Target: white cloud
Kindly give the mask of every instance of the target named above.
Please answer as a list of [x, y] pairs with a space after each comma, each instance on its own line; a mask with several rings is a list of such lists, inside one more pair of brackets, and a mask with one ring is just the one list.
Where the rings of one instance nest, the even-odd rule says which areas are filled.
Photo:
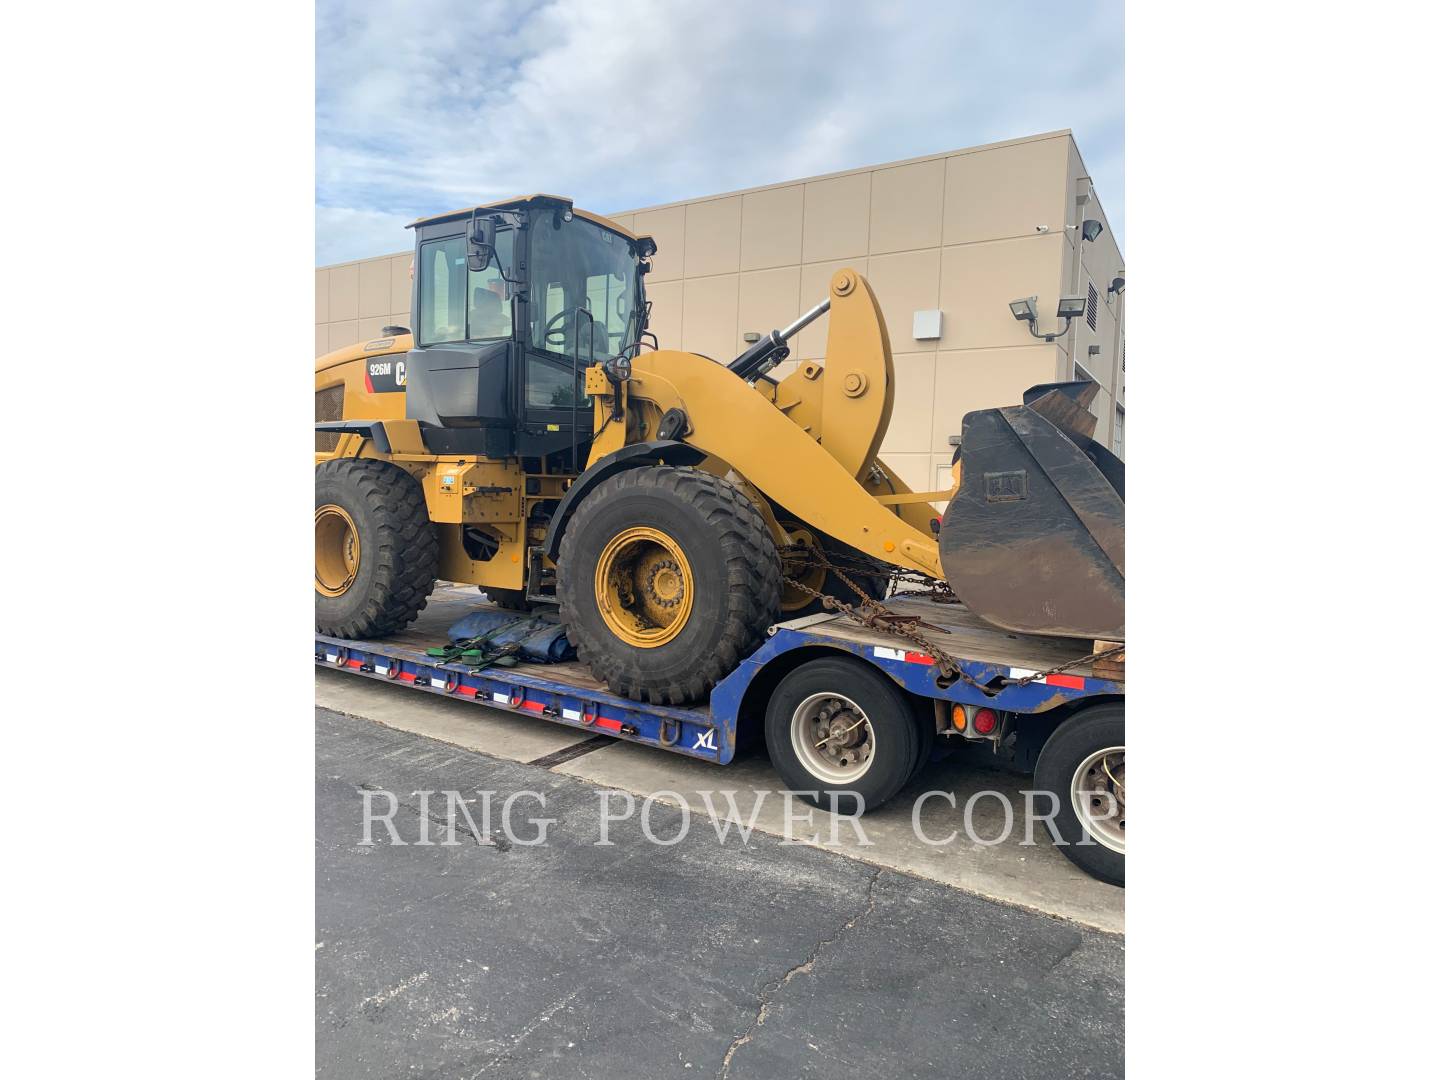
[[1122, 4], [995, 3], [785, 4], [770, 0], [732, 0], [724, 5], [654, 0], [559, 0], [503, 3], [496, 0], [321, 0], [317, 20], [318, 260], [328, 262], [405, 248], [407, 219], [529, 190], [564, 193], [591, 209], [612, 211], [833, 171], [1065, 127], [1073, 128], [1113, 227], [1123, 236]]
[[[317, 265], [326, 265], [351, 259], [399, 253], [412, 248], [412, 235], [404, 228], [415, 217], [406, 215], [351, 207], [317, 206], [317, 236], [321, 238], [317, 252]], [[326, 258], [326, 245], [335, 253]]]

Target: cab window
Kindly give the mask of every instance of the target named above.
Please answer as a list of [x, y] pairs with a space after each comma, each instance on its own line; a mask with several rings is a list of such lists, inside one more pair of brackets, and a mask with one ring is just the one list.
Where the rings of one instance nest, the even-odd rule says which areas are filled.
[[513, 266], [513, 231], [505, 230], [496, 235], [496, 253], [485, 270], [475, 271], [468, 268], [468, 243], [463, 235], [422, 243], [417, 261], [420, 278], [419, 344], [426, 345], [473, 340], [479, 341], [509, 338], [512, 331], [511, 289], [500, 269]]
[[502, 229], [496, 236], [496, 249], [487, 267], [481, 271], [468, 271], [468, 340], [492, 340], [510, 338], [513, 328], [512, 288], [505, 278], [504, 272], [513, 274], [513, 254], [514, 232]]

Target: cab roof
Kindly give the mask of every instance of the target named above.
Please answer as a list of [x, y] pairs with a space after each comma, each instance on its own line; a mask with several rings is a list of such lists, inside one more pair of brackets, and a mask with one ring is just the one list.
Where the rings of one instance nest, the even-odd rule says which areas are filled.
[[409, 224], [406, 228], [415, 228], [420, 226], [467, 218], [476, 210], [518, 210], [534, 205], [554, 205], [568, 207], [576, 215], [591, 221], [632, 240], [652, 239], [646, 235], [634, 233], [608, 218], [574, 207], [570, 197], [540, 193], [503, 199], [437, 215], [417, 219]]

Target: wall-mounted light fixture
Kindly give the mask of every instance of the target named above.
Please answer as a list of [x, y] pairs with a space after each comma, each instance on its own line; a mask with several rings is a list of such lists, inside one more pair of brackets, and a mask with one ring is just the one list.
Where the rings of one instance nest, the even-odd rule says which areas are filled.
[[745, 342], [749, 344], [753, 344], [759, 341], [762, 336], [759, 332], [751, 331], [743, 333], [742, 337]]
[[1096, 240], [1104, 231], [1104, 226], [1102, 222], [1096, 219], [1086, 219], [1082, 222], [1081, 231], [1084, 240], [1092, 242]]
[[938, 340], [942, 333], [942, 311], [938, 309], [916, 310], [913, 315], [912, 335], [914, 339], [919, 341]]
[[1032, 296], [1011, 301], [1009, 305], [1013, 317], [1018, 321], [1025, 322], [1032, 336], [1050, 343], [1068, 331], [1071, 320], [1084, 315], [1086, 311], [1087, 297], [1062, 297], [1057, 307], [1057, 318], [1064, 319], [1064, 325], [1052, 332], [1040, 332], [1036, 324], [1038, 313], [1035, 302], [1037, 298]]
[[1126, 283], [1124, 276], [1115, 276], [1107, 289], [1107, 295], [1123, 292]]

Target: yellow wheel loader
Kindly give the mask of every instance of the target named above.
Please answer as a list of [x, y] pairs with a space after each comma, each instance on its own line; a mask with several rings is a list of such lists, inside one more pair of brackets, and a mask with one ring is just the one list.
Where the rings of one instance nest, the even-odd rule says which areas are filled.
[[[362, 639], [396, 632], [417, 616], [437, 579], [473, 584], [503, 607], [554, 605], [583, 661], [617, 693], [659, 705], [698, 701], [762, 641], [770, 624], [817, 610], [821, 597], [881, 599], [895, 570], [943, 582], [980, 617], [1012, 631], [1123, 641], [1123, 464], [1092, 440], [1094, 383], [1047, 384], [1027, 392], [1021, 405], [974, 411], [964, 418], [951, 491], [913, 493], [877, 455], [893, 408], [894, 370], [885, 322], [867, 280], [849, 268], [833, 274], [827, 295], [789, 327], [775, 330], [729, 362], [656, 346], [643, 285], [656, 244], [557, 196], [533, 195], [416, 221], [411, 327], [386, 327], [386, 337], [329, 354], [317, 360], [316, 620], [321, 633]], [[826, 358], [772, 378], [798, 330], [829, 312]], [[948, 501], [942, 520], [931, 504]]]

